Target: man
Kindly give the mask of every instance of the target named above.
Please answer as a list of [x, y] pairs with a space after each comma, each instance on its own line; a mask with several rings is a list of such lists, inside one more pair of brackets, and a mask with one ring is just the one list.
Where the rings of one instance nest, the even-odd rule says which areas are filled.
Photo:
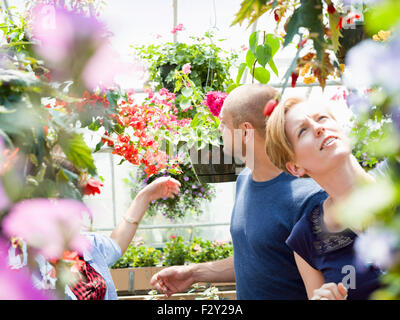
[[265, 127], [264, 108], [268, 101], [275, 98], [276, 92], [273, 88], [260, 84], [239, 86], [227, 96], [222, 108], [220, 129], [224, 144], [224, 153], [231, 154], [245, 163], [247, 168], [238, 176], [235, 202], [232, 214], [230, 229], [234, 252], [233, 257], [218, 261], [182, 266], [175, 266], [164, 269], [152, 277], [151, 283], [155, 288], [169, 296], [174, 293], [183, 291], [196, 282], [236, 282], [237, 299], [253, 300], [258, 299], [307, 299], [307, 294], [294, 260], [293, 253], [285, 243], [294, 225], [308, 208], [315, 205], [327, 195], [312, 179], [300, 179], [289, 175], [272, 165], [265, 151]]

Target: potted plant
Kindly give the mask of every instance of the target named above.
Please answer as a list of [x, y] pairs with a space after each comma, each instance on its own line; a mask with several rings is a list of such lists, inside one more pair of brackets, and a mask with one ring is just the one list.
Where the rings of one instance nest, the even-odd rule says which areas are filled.
[[156, 91], [164, 87], [172, 91], [174, 90], [174, 70], [181, 70], [184, 65], [189, 63], [191, 68], [192, 79], [196, 86], [200, 88], [205, 92], [211, 90], [223, 90], [231, 84], [230, 73], [230, 69], [237, 58], [237, 53], [229, 53], [213, 43], [213, 33], [207, 32], [203, 38], [190, 37], [192, 43], [187, 43], [177, 42], [173, 43], [169, 42], [157, 45], [153, 44], [146, 46], [133, 47], [138, 57], [146, 61], [150, 64], [149, 69], [150, 77], [149, 79], [154, 85]]
[[150, 280], [153, 275], [163, 268], [159, 265], [161, 256], [162, 254], [160, 250], [144, 245], [142, 241], [138, 240], [135, 243], [130, 245], [123, 256], [118, 260], [110, 270], [115, 286], [120, 293], [126, 292], [133, 293], [151, 289]]
[[171, 235], [169, 241], [165, 243], [165, 246], [163, 252], [163, 265], [167, 266], [180, 265], [184, 265], [187, 260], [188, 256], [188, 252], [186, 243], [181, 236]]
[[[125, 253], [114, 265], [110, 270], [112, 276], [117, 290], [120, 295], [131, 294], [143, 294], [152, 288], [150, 284], [150, 280], [153, 275], [163, 269], [169, 266], [212, 261], [228, 258], [233, 255], [232, 242], [214, 241], [205, 240], [199, 237], [195, 237], [192, 241], [186, 241], [180, 236], [171, 235], [163, 250], [156, 249], [152, 247], [145, 246], [141, 238], [138, 239], [128, 247]], [[231, 283], [221, 283], [213, 285], [232, 288], [235, 285]], [[203, 282], [198, 285], [208, 285]]]

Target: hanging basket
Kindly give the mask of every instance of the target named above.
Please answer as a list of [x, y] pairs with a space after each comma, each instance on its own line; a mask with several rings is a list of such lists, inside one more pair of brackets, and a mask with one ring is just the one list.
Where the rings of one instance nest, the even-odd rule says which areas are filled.
[[200, 181], [206, 183], [213, 183], [232, 182], [236, 181], [237, 177], [241, 170], [245, 167], [244, 163], [240, 163], [231, 156], [225, 155], [223, 152], [223, 146], [215, 146], [210, 145], [200, 150], [191, 149], [190, 152], [191, 161], [195, 171]]
[[162, 84], [164, 88], [166, 88], [171, 92], [173, 92], [175, 87], [175, 85], [174, 81], [167, 81], [166, 79], [171, 71], [175, 70], [178, 66], [179, 65], [175, 64], [166, 63], [166, 64], [159, 66], [160, 75]]
[[364, 24], [362, 23], [356, 23], [353, 28], [344, 29], [344, 27], [341, 31], [343, 37], [339, 39], [340, 46], [338, 51], [336, 55], [338, 59], [339, 63], [340, 63], [344, 64], [346, 55], [349, 50], [360, 42], [367, 38], [366, 34], [364, 30]]

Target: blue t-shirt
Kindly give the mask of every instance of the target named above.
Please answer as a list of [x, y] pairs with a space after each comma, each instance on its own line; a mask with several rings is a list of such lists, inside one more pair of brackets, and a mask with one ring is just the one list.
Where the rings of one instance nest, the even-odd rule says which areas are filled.
[[380, 270], [371, 265], [362, 265], [356, 260], [353, 247], [357, 236], [353, 231], [349, 229], [336, 233], [332, 233], [327, 230], [323, 221], [323, 208], [322, 206], [324, 199], [320, 203], [306, 213], [304, 215], [295, 226], [290, 236], [287, 241], [288, 246], [306, 261], [311, 267], [322, 272], [326, 283], [332, 282], [337, 283], [341, 282], [348, 287], [348, 300], [366, 300], [372, 292], [379, 288], [379, 280]]
[[292, 250], [287, 246], [285, 242], [295, 224], [305, 212], [326, 197], [326, 193], [312, 180], [308, 178], [297, 178], [283, 172], [275, 178], [264, 182], [254, 182], [250, 169], [246, 168], [238, 177], [236, 187], [236, 198], [232, 214], [230, 230], [234, 249], [234, 265], [237, 295], [237, 299], [253, 300], [262, 299], [275, 299], [279, 300], [288, 299], [307, 299], [305, 288], [295, 262]]

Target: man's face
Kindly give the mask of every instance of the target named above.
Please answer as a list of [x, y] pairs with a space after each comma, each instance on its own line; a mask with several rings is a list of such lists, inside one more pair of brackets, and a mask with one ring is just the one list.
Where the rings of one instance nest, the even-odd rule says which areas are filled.
[[235, 158], [242, 159], [242, 141], [239, 129], [235, 129], [233, 125], [232, 117], [230, 111], [226, 107], [222, 107], [220, 115], [220, 120], [219, 131], [221, 132], [224, 145], [223, 150], [224, 154], [229, 155], [233, 155]]

